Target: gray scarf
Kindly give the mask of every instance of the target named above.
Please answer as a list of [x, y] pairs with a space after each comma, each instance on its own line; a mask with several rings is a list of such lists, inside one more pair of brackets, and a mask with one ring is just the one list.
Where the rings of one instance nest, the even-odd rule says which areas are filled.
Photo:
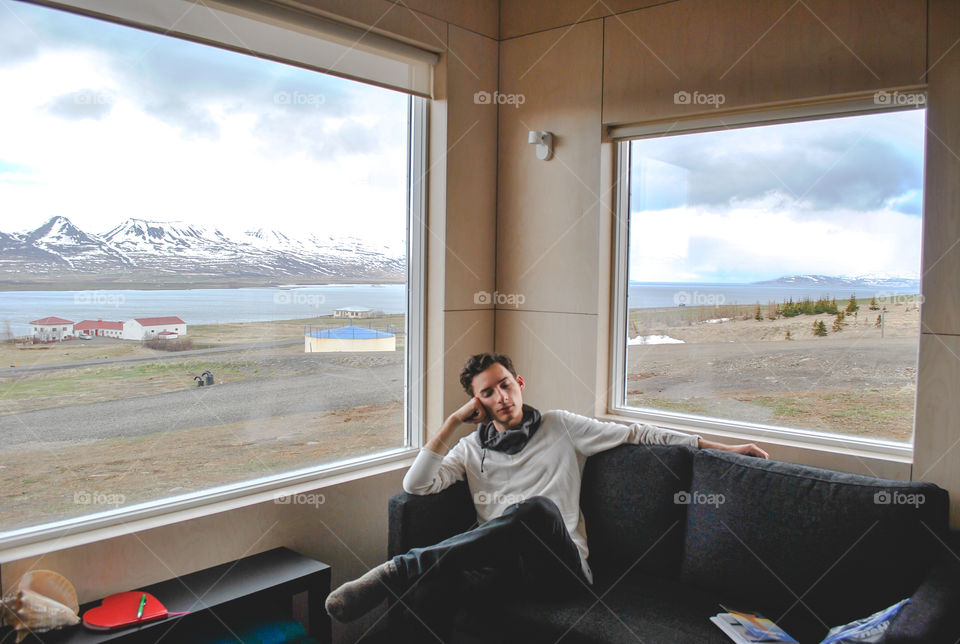
[[481, 472], [486, 449], [500, 451], [509, 454], [515, 454], [521, 451], [539, 428], [543, 417], [538, 410], [524, 403], [523, 408], [523, 418], [520, 425], [512, 429], [508, 429], [503, 432], [498, 432], [492, 421], [478, 425], [477, 438], [480, 446], [484, 448], [484, 455], [481, 462]]

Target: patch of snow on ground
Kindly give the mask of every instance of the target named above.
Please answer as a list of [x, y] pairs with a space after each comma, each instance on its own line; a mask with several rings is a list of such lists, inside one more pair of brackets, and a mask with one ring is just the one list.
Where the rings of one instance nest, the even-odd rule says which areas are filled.
[[628, 340], [628, 345], [659, 344], [671, 344], [684, 343], [684, 341], [670, 337], [666, 335], [650, 335], [646, 336], [640, 336]]

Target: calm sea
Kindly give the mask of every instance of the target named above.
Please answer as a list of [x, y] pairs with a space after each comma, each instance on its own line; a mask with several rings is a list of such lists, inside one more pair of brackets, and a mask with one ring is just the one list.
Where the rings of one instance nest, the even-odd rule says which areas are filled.
[[[406, 287], [402, 284], [378, 285], [337, 285], [276, 288], [84, 291], [18, 291], [0, 292], [0, 333], [5, 332], [7, 323], [15, 336], [29, 335], [31, 320], [51, 316], [61, 317], [76, 322], [86, 319], [125, 320], [135, 317], [179, 316], [189, 324], [202, 324], [307, 318], [332, 314], [335, 308], [352, 306], [379, 309], [388, 314], [400, 314], [406, 311]], [[853, 293], [859, 298], [911, 295], [917, 293], [917, 288], [900, 289], [803, 287], [680, 283], [648, 283], [630, 282], [628, 295], [630, 308], [669, 307], [680, 305], [751, 304], [802, 298], [835, 297], [838, 301], [845, 300]]]
[[897, 299], [897, 297], [918, 294], [919, 287], [899, 288], [861, 287], [857, 288], [843, 287], [797, 286], [738, 284], [656, 283], [630, 282], [628, 288], [628, 308], [674, 307], [682, 304], [687, 306], [733, 304], [754, 304], [758, 302], [765, 307], [770, 301], [781, 302], [790, 298], [797, 302], [806, 296], [814, 300], [823, 297], [836, 298], [838, 302], [846, 300], [853, 294], [859, 299], [871, 297]]
[[136, 317], [180, 316], [188, 325], [307, 318], [332, 314], [336, 307], [364, 307], [381, 310], [388, 314], [404, 313], [406, 309], [406, 286], [402, 284], [378, 285], [337, 285], [269, 288], [156, 290], [66, 291], [18, 291], [0, 292], [0, 333], [6, 332], [7, 323], [15, 336], [30, 334], [29, 321], [53, 315], [76, 322], [86, 319], [123, 321]]

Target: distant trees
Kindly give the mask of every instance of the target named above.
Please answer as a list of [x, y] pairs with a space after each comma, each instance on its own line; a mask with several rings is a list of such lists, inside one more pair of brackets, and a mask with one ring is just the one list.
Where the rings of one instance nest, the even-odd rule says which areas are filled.
[[811, 300], [808, 296], [795, 303], [792, 298], [786, 301], [780, 308], [780, 314], [786, 317], [794, 317], [802, 314], [807, 315], [813, 315], [826, 313], [831, 314], [837, 314], [837, 308], [836, 299], [830, 300], [825, 297], [821, 297], [815, 301]]
[[856, 299], [855, 294], [851, 294], [850, 299], [849, 297], [848, 303], [845, 310], [846, 313], [854, 313], [859, 310], [859, 306]]
[[823, 337], [829, 335], [825, 324], [822, 320], [818, 320], [813, 323], [813, 334], [819, 337]]
[[832, 328], [833, 332], [840, 332], [846, 324], [844, 321], [844, 311], [839, 311], [836, 316], [833, 323]]
[[874, 311], [878, 310], [880, 309], [879, 305], [875, 296], [873, 298], [872, 296], [869, 306], [869, 310]]

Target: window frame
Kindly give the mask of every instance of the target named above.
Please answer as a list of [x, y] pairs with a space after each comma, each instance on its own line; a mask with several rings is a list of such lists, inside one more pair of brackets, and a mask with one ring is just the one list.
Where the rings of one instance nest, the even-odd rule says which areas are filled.
[[[416, 431], [423, 426], [425, 397], [421, 375], [425, 359], [425, 260], [427, 141], [430, 99], [408, 92], [407, 115], [407, 185], [406, 208], [407, 245], [406, 320], [407, 334], [405, 350], [403, 434], [401, 446], [307, 468], [302, 468], [117, 508], [0, 532], [0, 560], [8, 560], [11, 553], [49, 542], [59, 543], [66, 538], [84, 543], [102, 538], [99, 534], [107, 528], [125, 534], [141, 529], [144, 521], [163, 524], [178, 521], [189, 510], [194, 517], [221, 511], [225, 504], [247, 505], [281, 497], [295, 490], [316, 489], [350, 474], [407, 462], [419, 449], [423, 441], [422, 432]], [[54, 10], [71, 10], [44, 0], [26, 0]], [[85, 16], [89, 19], [105, 19], [128, 28], [140, 29], [121, 20], [110, 20], [109, 16]], [[203, 42], [205, 46], [218, 47], [217, 43]]]
[[[849, 101], [809, 105], [765, 111], [748, 118], [731, 119], [729, 115], [693, 120], [681, 125], [676, 120], [668, 126], [624, 126], [611, 129], [609, 133], [616, 148], [614, 178], [615, 183], [613, 239], [609, 381], [607, 413], [630, 420], [651, 423], [676, 429], [739, 436], [747, 439], [784, 444], [789, 443], [836, 451], [850, 450], [895, 459], [913, 460], [916, 426], [916, 403], [914, 407], [914, 432], [909, 443], [830, 433], [813, 430], [698, 416], [677, 412], [630, 407], [626, 403], [626, 364], [627, 350], [630, 217], [629, 211], [631, 144], [633, 140], [729, 129], [733, 127], [749, 127], [807, 120], [817, 120], [888, 111], [904, 111], [910, 107], [893, 110], [861, 96]], [[918, 373], [920, 368], [919, 341], [918, 337]], [[915, 107], [926, 108], [926, 102]]]

